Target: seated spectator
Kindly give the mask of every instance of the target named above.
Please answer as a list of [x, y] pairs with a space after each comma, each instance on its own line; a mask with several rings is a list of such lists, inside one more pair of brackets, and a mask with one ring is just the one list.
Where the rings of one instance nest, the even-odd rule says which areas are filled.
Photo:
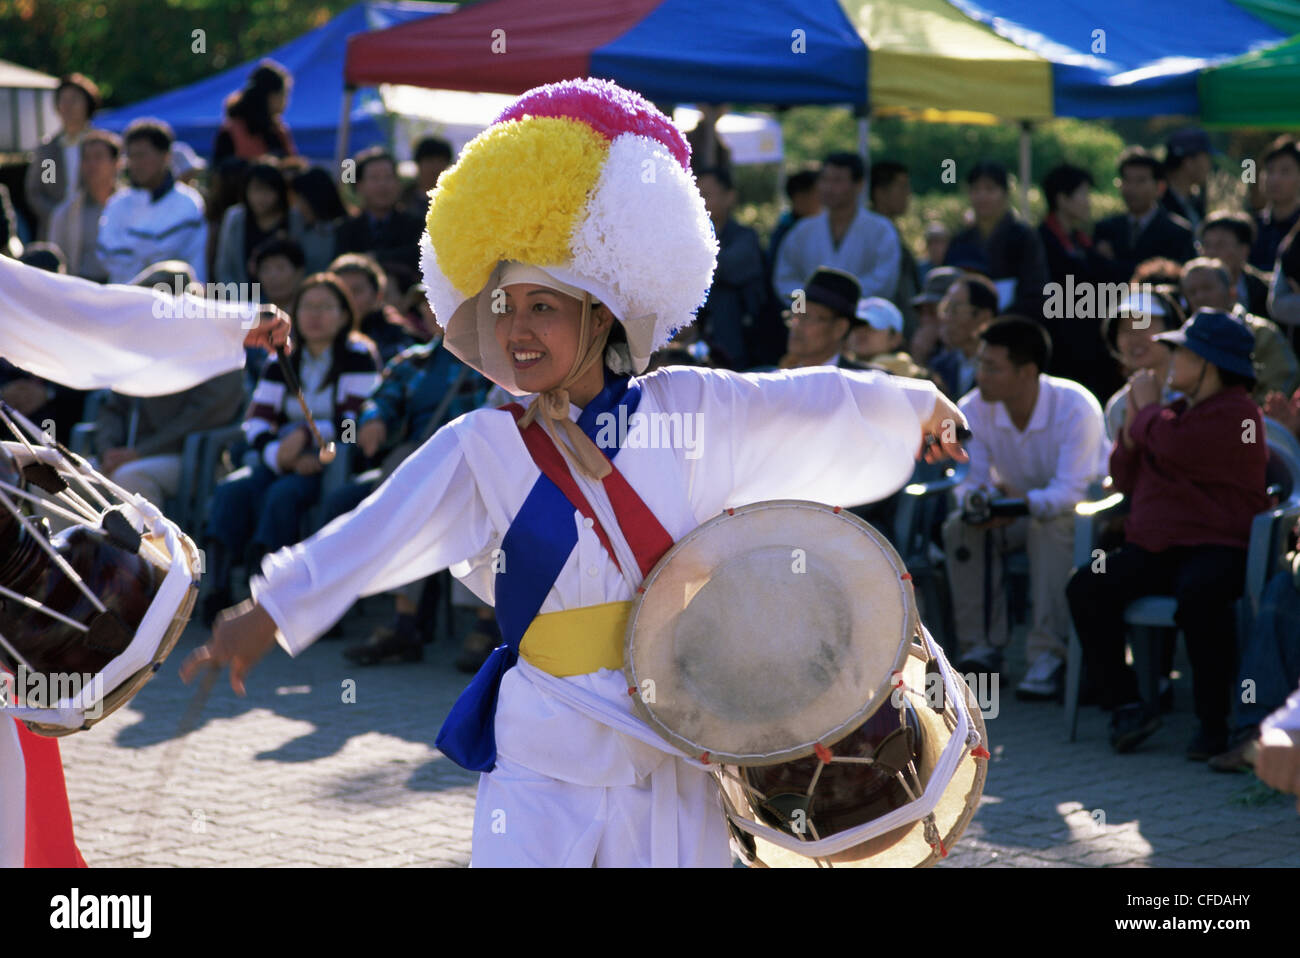
[[719, 244], [717, 265], [707, 299], [697, 312], [697, 323], [717, 361], [728, 368], [739, 370], [750, 368], [757, 360], [750, 347], [766, 303], [764, 259], [758, 235], [754, 230], [735, 221], [730, 215], [738, 198], [730, 172], [722, 167], [709, 167], [697, 171], [697, 182]]
[[415, 343], [395, 311], [384, 302], [388, 275], [371, 257], [357, 254], [346, 254], [335, 259], [329, 270], [340, 278], [348, 289], [359, 317], [359, 331], [377, 347], [381, 363], [386, 363]]
[[1282, 240], [1300, 223], [1300, 145], [1292, 136], [1284, 135], [1274, 140], [1264, 157], [1260, 167], [1262, 174], [1262, 193], [1266, 201], [1265, 207], [1255, 215], [1256, 235], [1249, 259], [1250, 264], [1263, 271], [1272, 270], [1279, 254]]
[[789, 328], [788, 350], [777, 365], [783, 369], [822, 365], [857, 369], [862, 367], [845, 355], [845, 344], [849, 330], [857, 321], [856, 314], [860, 291], [856, 278], [846, 271], [823, 267], [815, 272], [804, 284], [804, 309], [787, 311], [786, 318]]
[[75, 73], [61, 79], [55, 91], [55, 107], [61, 122], [61, 128], [45, 140], [37, 149], [24, 177], [24, 194], [27, 204], [36, 216], [36, 240], [43, 241], [49, 239], [50, 221], [56, 207], [71, 195], [80, 181], [81, 144], [89, 128], [90, 120], [101, 104], [98, 87], [85, 76]]
[[[1116, 310], [1105, 322], [1104, 331], [1109, 349], [1122, 365], [1125, 376], [1130, 377], [1140, 369], [1150, 370], [1162, 390], [1160, 400], [1166, 406], [1180, 395], [1169, 388], [1167, 380], [1172, 353], [1153, 338], [1159, 333], [1179, 329], [1184, 321], [1183, 312], [1173, 298], [1164, 292], [1152, 291], [1147, 299], [1135, 288], [1130, 295], [1118, 303]], [[1127, 382], [1110, 397], [1105, 407], [1107, 439], [1113, 442], [1117, 437], [1125, 419], [1130, 386]]]
[[910, 349], [913, 356], [922, 363], [928, 363], [941, 347], [939, 306], [953, 281], [961, 275], [961, 271], [951, 267], [938, 266], [926, 272], [921, 292], [912, 300], [917, 316], [917, 328], [910, 341]]
[[[241, 370], [232, 370], [182, 392], [154, 397], [132, 397], [113, 392], [98, 408], [94, 441], [102, 473], [129, 492], [137, 493], [160, 508], [179, 491], [184, 441], [190, 433], [229, 425], [238, 415], [244, 400]], [[179, 282], [183, 289], [194, 285], [193, 275], [172, 273], [160, 267], [137, 279], [136, 285], [151, 287], [161, 284], [171, 289]]]
[[1107, 264], [1095, 250], [1087, 230], [1091, 223], [1090, 195], [1093, 179], [1086, 169], [1063, 163], [1047, 172], [1042, 185], [1049, 211], [1037, 231], [1045, 250], [1050, 280], [1060, 288], [1062, 299], [1071, 309], [1044, 316], [1044, 323], [1054, 345], [1052, 375], [1080, 382], [1101, 400], [1123, 385], [1113, 358], [1106, 350], [1101, 331], [1101, 311], [1077, 311], [1072, 308], [1079, 290], [1091, 288], [1094, 302], [1099, 302], [1102, 292], [1100, 285], [1106, 281]]
[[80, 146], [79, 188], [55, 208], [51, 216], [49, 238], [66, 254], [71, 274], [97, 282], [107, 282], [110, 275], [98, 255], [99, 224], [108, 201], [122, 190], [117, 177], [118, 162], [121, 152], [121, 139], [113, 133], [91, 129], [82, 138]]
[[206, 200], [205, 217], [207, 224], [207, 253], [208, 275], [214, 275], [221, 228], [226, 211], [241, 202], [245, 176], [250, 165], [249, 161], [230, 156], [213, 168]]
[[927, 252], [926, 258], [918, 263], [918, 273], [919, 281], [923, 282], [931, 271], [941, 267], [945, 259], [952, 236], [947, 226], [940, 222], [931, 221], [926, 224], [924, 231], [924, 240]]
[[[209, 573], [214, 585], [204, 604], [205, 619], [210, 623], [221, 609], [231, 604], [230, 572], [251, 544], [255, 558], [299, 540], [304, 512], [319, 500], [322, 466], [296, 395], [291, 394], [276, 356], [266, 361], [244, 423], [245, 436], [257, 458], [250, 469], [241, 469], [218, 485], [212, 501], [207, 527]], [[380, 376], [373, 345], [358, 333], [352, 301], [341, 279], [329, 273], [309, 276], [299, 287], [291, 312], [296, 349], [288, 356], [323, 442], [342, 436], [344, 419], [355, 419]]]
[[1166, 140], [1164, 164], [1168, 185], [1161, 199], [1162, 204], [1171, 214], [1183, 218], [1196, 233], [1206, 216], [1206, 198], [1208, 191], [1208, 178], [1212, 168], [1212, 148], [1208, 135], [1200, 128], [1190, 127], [1173, 132]]
[[258, 285], [258, 301], [275, 305], [287, 311], [305, 274], [305, 256], [301, 245], [293, 239], [276, 236], [265, 240], [254, 249], [249, 260], [251, 268], [250, 279]]
[[1254, 357], [1257, 378], [1254, 393], [1255, 400], [1261, 404], [1270, 392], [1279, 391], [1288, 394], [1300, 386], [1300, 361], [1281, 332], [1271, 322], [1247, 313], [1235, 300], [1234, 291], [1228, 271], [1220, 261], [1200, 257], [1187, 263], [1182, 272], [1182, 291], [1191, 313], [1204, 309], [1227, 313], [1242, 321], [1255, 338]]
[[291, 202], [302, 224], [302, 231], [297, 238], [303, 248], [308, 274], [326, 269], [336, 256], [336, 235], [338, 227], [348, 214], [334, 181], [326, 171], [316, 166], [293, 175], [291, 182]]
[[403, 262], [414, 270], [419, 270], [419, 245], [425, 229], [424, 221], [396, 208], [400, 187], [394, 157], [384, 149], [377, 147], [360, 152], [356, 158], [356, 192], [363, 211], [339, 223], [336, 232], [336, 254], [363, 253], [371, 255], [378, 262]]
[[219, 235], [215, 269], [215, 282], [246, 285], [251, 282], [249, 274], [249, 254], [263, 242], [272, 238], [297, 238], [304, 230], [297, 211], [290, 208], [287, 180], [276, 163], [261, 161], [250, 166], [245, 176], [240, 202], [228, 209], [224, 216]]
[[1094, 229], [1094, 247], [1106, 261], [1107, 278], [1112, 282], [1127, 282], [1140, 262], [1155, 257], [1167, 257], [1181, 264], [1196, 256], [1193, 233], [1187, 221], [1171, 215], [1159, 202], [1167, 186], [1163, 164], [1142, 147], [1130, 147], [1121, 154], [1118, 167], [1121, 195], [1127, 212], [1101, 220]]
[[989, 278], [999, 292], [999, 309], [1041, 322], [1046, 285], [1049, 278], [1044, 250], [1038, 235], [1014, 214], [1008, 200], [1009, 179], [1005, 167], [993, 161], [981, 161], [972, 167], [965, 180], [975, 223], [954, 236], [948, 248], [944, 264], [979, 273]]
[[953, 279], [939, 305], [941, 350], [927, 364], [939, 377], [945, 393], [954, 399], [959, 399], [975, 387], [978, 364], [979, 332], [984, 326], [992, 322], [997, 314], [998, 294], [992, 282], [986, 277], [975, 274], [962, 274]]
[[897, 232], [887, 219], [864, 208], [861, 201], [865, 170], [861, 157], [852, 153], [835, 153], [826, 157], [818, 177], [818, 187], [824, 211], [799, 221], [786, 235], [775, 258], [774, 283], [779, 300], [788, 305], [796, 289], [815, 271], [823, 266], [842, 270], [855, 276], [864, 295], [892, 296], [897, 286], [901, 257], [901, 249]]
[[190, 264], [199, 283], [206, 282], [206, 234], [203, 199], [193, 188], [175, 182], [170, 170], [170, 150], [174, 138], [170, 126], [155, 119], [137, 119], [127, 127], [124, 137], [127, 171], [131, 187], [112, 196], [106, 204], [99, 228], [98, 254], [113, 283], [125, 283], [149, 265], [166, 259], [176, 259]]
[[[385, 366], [383, 377], [362, 408], [357, 427], [357, 445], [366, 459], [384, 455], [379, 478], [359, 477], [331, 494], [323, 505], [324, 522], [351, 511], [442, 425], [483, 405], [490, 383], [453, 357], [438, 341], [406, 349]], [[422, 657], [422, 626], [415, 617], [424, 582], [419, 580], [395, 592], [395, 618], [390, 625], [378, 627], [366, 641], [345, 651], [345, 656], [362, 666], [389, 661], [419, 661]]]
[[[978, 387], [958, 402], [972, 430], [969, 473], [954, 492], [961, 509], [944, 520], [943, 539], [960, 651], [958, 672], [999, 672], [1010, 637], [999, 556], [1026, 547], [1029, 558], [1031, 621], [1026, 643], [1027, 672], [1016, 690], [1018, 698], [1053, 699], [1061, 693], [1069, 622], [1063, 587], [1071, 571], [1075, 506], [1087, 498], [1089, 485], [1105, 474], [1106, 448], [1101, 408], [1094, 397], [1078, 383], [1046, 375], [1052, 346], [1043, 327], [1025, 318], [1009, 316], [998, 319], [980, 332]], [[973, 494], [1007, 501], [1007, 515], [983, 516], [974, 506]]]
[[1249, 313], [1269, 320], [1268, 298], [1272, 277], [1267, 271], [1258, 269], [1247, 261], [1255, 233], [1254, 221], [1247, 214], [1224, 210], [1216, 210], [1201, 223], [1197, 245], [1200, 255], [1221, 261], [1230, 274], [1236, 302]]
[[413, 156], [417, 171], [416, 179], [403, 194], [399, 207], [422, 222], [426, 220], [429, 204], [429, 194], [436, 186], [443, 171], [453, 163], [453, 153], [450, 143], [440, 137], [425, 136], [414, 145]]
[[1204, 761], [1228, 748], [1229, 703], [1235, 671], [1236, 637], [1235, 601], [1242, 593], [1251, 522], [1269, 504], [1265, 492], [1267, 445], [1262, 441], [1243, 441], [1245, 421], [1262, 437], [1260, 412], [1248, 393], [1254, 387], [1253, 337], [1242, 322], [1224, 313], [1200, 311], [1178, 331], [1160, 334], [1158, 340], [1174, 348], [1169, 385], [1183, 396], [1167, 407], [1160, 402], [1160, 385], [1148, 369], [1133, 376], [1125, 421], [1109, 459], [1115, 488], [1129, 497], [1131, 508], [1124, 525], [1125, 545], [1075, 570], [1066, 591], [1088, 670], [1099, 684], [1103, 707], [1113, 707], [1110, 741], [1115, 751], [1129, 752], [1161, 726], [1158, 703], [1141, 703], [1135, 674], [1125, 663], [1125, 607], [1136, 598], [1153, 594], [1173, 594], [1177, 602], [1175, 620], [1185, 639], [1191, 666], [1198, 730], [1187, 750], [1187, 758]]
[[855, 315], [857, 321], [849, 331], [846, 343], [846, 352], [849, 358], [868, 367], [881, 369], [891, 374], [910, 378], [931, 379], [929, 372], [918, 364], [901, 348], [904, 343], [902, 314], [892, 302], [880, 297], [869, 297], [859, 301]]
[[213, 167], [230, 157], [252, 160], [268, 155], [282, 157], [294, 155], [297, 151], [289, 131], [281, 117], [287, 106], [292, 77], [281, 65], [270, 59], [263, 59], [249, 75], [243, 88], [228, 96], [224, 108], [225, 117], [213, 145]]
[[899, 238], [900, 250], [900, 263], [898, 283], [893, 294], [888, 297], [899, 309], [903, 316], [903, 336], [908, 339], [916, 331], [917, 319], [912, 301], [920, 289], [920, 280], [916, 259], [902, 235], [898, 220], [907, 213], [912, 195], [909, 172], [906, 166], [896, 161], [882, 160], [870, 164], [869, 202], [873, 210], [891, 221]]

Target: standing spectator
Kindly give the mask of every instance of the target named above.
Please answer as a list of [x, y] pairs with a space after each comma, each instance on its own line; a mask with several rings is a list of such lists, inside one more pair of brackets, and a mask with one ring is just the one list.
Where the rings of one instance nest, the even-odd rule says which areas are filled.
[[[298, 541], [304, 512], [319, 499], [322, 465], [314, 448], [297, 398], [289, 392], [283, 370], [274, 356], [266, 360], [244, 423], [245, 436], [257, 457], [249, 472], [239, 471], [217, 486], [208, 520], [208, 562], [214, 589], [204, 602], [205, 619], [210, 622], [219, 610], [231, 604], [229, 575], [233, 565], [241, 559], [250, 542], [258, 555]], [[349, 294], [339, 278], [328, 273], [311, 275], [300, 286], [292, 309], [293, 339], [300, 346], [288, 356], [324, 442], [341, 435], [345, 418], [354, 420], [380, 376], [372, 345], [360, 335]]]
[[336, 253], [368, 253], [378, 262], [401, 262], [418, 271], [419, 245], [426, 225], [419, 219], [396, 208], [400, 187], [394, 157], [384, 149], [377, 147], [361, 151], [356, 158], [356, 190], [362, 209], [358, 215], [344, 220], [336, 230]]
[[779, 368], [785, 369], [821, 365], [829, 365], [844, 368], [862, 368], [858, 363], [844, 356], [847, 334], [858, 321], [856, 314], [861, 292], [856, 277], [846, 271], [824, 267], [818, 270], [802, 285], [805, 295], [805, 309], [786, 311], [789, 328], [788, 350], [779, 363]]
[[176, 183], [170, 170], [170, 149], [174, 138], [170, 126], [157, 119], [137, 119], [129, 125], [124, 136], [128, 176], [132, 187], [115, 195], [106, 204], [99, 231], [98, 252], [112, 283], [125, 283], [149, 265], [162, 260], [178, 259], [191, 265], [198, 283], [205, 283], [206, 239], [203, 199], [190, 187]]
[[1268, 297], [1272, 277], [1267, 271], [1259, 270], [1247, 261], [1254, 241], [1255, 231], [1254, 221], [1247, 214], [1225, 210], [1216, 210], [1201, 223], [1197, 246], [1201, 255], [1221, 261], [1229, 272], [1235, 294], [1235, 300], [1250, 313], [1269, 320]]
[[1161, 200], [1163, 206], [1172, 214], [1185, 220], [1195, 233], [1206, 215], [1206, 199], [1208, 191], [1208, 179], [1212, 166], [1212, 149], [1208, 135], [1200, 128], [1186, 128], [1172, 133], [1166, 141], [1165, 167], [1168, 186]]
[[817, 185], [818, 176], [816, 170], [804, 169], [789, 175], [786, 180], [784, 189], [790, 204], [779, 216], [769, 239], [767, 258], [768, 263], [769, 283], [782, 242], [796, 223], [808, 217], [816, 215], [821, 212], [821, 203]]
[[[1134, 290], [1117, 304], [1114, 313], [1107, 317], [1105, 328], [1106, 341], [1114, 356], [1121, 362], [1124, 374], [1129, 377], [1140, 370], [1149, 370], [1161, 388], [1160, 402], [1168, 404], [1179, 398], [1179, 394], [1168, 386], [1168, 375], [1172, 352], [1154, 339], [1157, 334], [1179, 329], [1185, 318], [1174, 298], [1161, 291], [1151, 291], [1149, 297], [1144, 297]], [[1116, 439], [1125, 420], [1130, 385], [1127, 380], [1108, 400], [1104, 409], [1107, 437], [1112, 442]]]
[[917, 326], [917, 319], [912, 300], [919, 292], [920, 282], [917, 261], [898, 227], [899, 219], [907, 212], [912, 195], [909, 172], [906, 166], [895, 161], [883, 160], [871, 164], [869, 186], [869, 201], [873, 210], [891, 221], [899, 238], [900, 250], [900, 265], [898, 282], [891, 300], [898, 307], [904, 318], [903, 336], [910, 338]]
[[982, 274], [992, 280], [999, 293], [999, 309], [1041, 322], [1043, 315], [1044, 289], [1049, 280], [1044, 249], [1036, 233], [1013, 213], [1008, 202], [1008, 173], [1001, 163], [982, 161], [974, 165], [966, 177], [974, 224], [953, 237], [946, 254], [945, 264]]
[[945, 260], [952, 236], [947, 226], [940, 222], [931, 221], [926, 224], [924, 231], [924, 241], [926, 248], [926, 258], [918, 264], [918, 279], [923, 282], [931, 270], [941, 267]]
[[1281, 242], [1300, 220], [1300, 146], [1291, 136], [1281, 136], [1275, 140], [1264, 157], [1262, 165], [1262, 191], [1267, 204], [1255, 217], [1257, 231], [1249, 262], [1259, 270], [1268, 271], [1274, 268]]
[[75, 73], [63, 78], [56, 89], [55, 102], [61, 123], [60, 130], [46, 139], [36, 151], [33, 160], [25, 173], [24, 190], [27, 203], [37, 217], [36, 240], [48, 240], [50, 219], [56, 206], [67, 198], [79, 182], [80, 150], [81, 140], [100, 104], [100, 95], [97, 86], [85, 76]]
[[781, 300], [787, 304], [795, 290], [820, 267], [827, 266], [846, 271], [857, 277], [863, 295], [893, 296], [897, 285], [901, 251], [897, 232], [887, 219], [864, 208], [861, 196], [865, 172], [861, 156], [846, 152], [827, 155], [819, 175], [818, 184], [824, 211], [800, 221], [790, 231], [782, 243], [776, 261], [774, 284]]
[[707, 167], [696, 172], [697, 182], [719, 244], [718, 261], [712, 284], [705, 302], [698, 311], [698, 325], [712, 352], [720, 364], [735, 370], [743, 370], [755, 365], [757, 358], [750, 344], [765, 305], [765, 268], [760, 242], [756, 232], [732, 219], [730, 214], [738, 197], [729, 171], [720, 167]]
[[974, 491], [1011, 500], [1016, 513], [974, 523], [966, 507], [944, 521], [943, 536], [961, 657], [960, 672], [999, 672], [1009, 635], [1001, 566], [993, 556], [1026, 547], [1029, 555], [1032, 619], [1026, 642], [1028, 670], [1016, 690], [1018, 698], [1053, 699], [1061, 692], [1069, 619], [1063, 588], [1071, 571], [1075, 506], [1087, 497], [1089, 485], [1105, 474], [1107, 452], [1101, 408], [1095, 398], [1076, 382], [1046, 375], [1052, 346], [1042, 326], [1022, 317], [1003, 317], [980, 332], [978, 391], [967, 394], [958, 404], [970, 423], [970, 471], [954, 492], [961, 503]]
[[1066, 592], [1088, 670], [1099, 684], [1103, 707], [1113, 707], [1110, 741], [1115, 751], [1129, 752], [1161, 726], [1157, 703], [1141, 703], [1135, 674], [1125, 663], [1125, 608], [1133, 599], [1152, 594], [1174, 594], [1176, 602], [1175, 620], [1185, 639], [1191, 666], [1198, 731], [1185, 753], [1189, 759], [1205, 761], [1227, 749], [1230, 697], [1235, 671], [1236, 639], [1235, 602], [1242, 592], [1251, 524], [1255, 515], [1269, 506], [1265, 488], [1267, 446], [1261, 441], [1244, 442], [1245, 423], [1253, 424], [1255, 436], [1264, 436], [1259, 408], [1248, 395], [1254, 385], [1253, 338], [1241, 322], [1223, 313], [1201, 311], [1177, 331], [1158, 335], [1160, 341], [1174, 347], [1169, 384], [1184, 396], [1167, 407], [1159, 403], [1160, 385], [1148, 369], [1134, 374], [1124, 426], [1109, 459], [1115, 488], [1130, 498], [1131, 509], [1125, 520], [1125, 545], [1074, 571]]
[[1052, 375], [1077, 381], [1087, 388], [1100, 400], [1114, 392], [1123, 383], [1102, 338], [1100, 309], [1089, 315], [1077, 315], [1073, 307], [1073, 291], [1092, 285], [1095, 302], [1101, 302], [1099, 284], [1105, 281], [1106, 262], [1097, 254], [1087, 230], [1091, 223], [1090, 192], [1093, 181], [1086, 169], [1063, 163], [1049, 171], [1041, 184], [1049, 212], [1037, 230], [1044, 247], [1051, 281], [1059, 286], [1069, 307], [1064, 316], [1044, 316], [1044, 323], [1054, 345]]
[[371, 257], [359, 254], [343, 254], [330, 265], [330, 271], [342, 281], [350, 293], [358, 318], [358, 330], [377, 347], [381, 364], [386, 363], [414, 343], [393, 307], [385, 303], [388, 275]]
[[912, 300], [919, 322], [910, 342], [910, 352], [921, 364], [929, 364], [938, 349], [942, 348], [939, 306], [952, 283], [961, 275], [961, 271], [951, 267], [938, 266], [926, 273], [921, 292]]
[[929, 366], [939, 376], [945, 391], [952, 399], [960, 399], [976, 385], [980, 329], [993, 321], [998, 311], [998, 296], [996, 288], [988, 278], [977, 274], [965, 274], [953, 279], [939, 305], [941, 351], [930, 360]]
[[261, 161], [250, 166], [245, 176], [240, 202], [226, 210], [219, 237], [214, 280], [220, 283], [248, 284], [249, 280], [249, 254], [264, 241], [274, 237], [295, 238], [304, 232], [299, 214], [290, 206], [287, 183], [283, 173], [274, 162]]
[[223, 122], [215, 138], [213, 149], [213, 167], [219, 166], [223, 160], [233, 156], [251, 161], [266, 155], [283, 157], [295, 155], [297, 151], [289, 131], [281, 118], [287, 106], [292, 77], [281, 65], [268, 58], [259, 63], [246, 80], [244, 87], [227, 97]]
[[420, 139], [414, 146], [413, 157], [417, 170], [416, 180], [405, 192], [399, 205], [401, 209], [423, 222], [426, 218], [429, 205], [429, 194], [436, 186], [441, 173], [453, 162], [452, 146], [443, 138], [429, 136]]
[[1284, 336], [1273, 323], [1248, 313], [1236, 302], [1229, 272], [1221, 261], [1199, 257], [1190, 261], [1182, 268], [1181, 289], [1191, 314], [1203, 309], [1226, 313], [1241, 321], [1254, 335], [1254, 362], [1256, 370], [1256, 384], [1252, 394], [1261, 405], [1270, 392], [1279, 391], [1289, 394], [1300, 385], [1300, 362]]
[[121, 139], [111, 132], [90, 129], [81, 140], [80, 186], [75, 193], [56, 207], [51, 217], [49, 237], [66, 255], [71, 274], [102, 283], [108, 281], [109, 272], [98, 256], [99, 223], [108, 201], [122, 190], [117, 176], [121, 147]]
[[335, 182], [324, 169], [313, 167], [295, 174], [290, 182], [292, 202], [302, 224], [302, 232], [298, 239], [303, 248], [308, 273], [326, 270], [337, 254], [336, 237], [338, 227], [348, 214]]
[[1111, 282], [1127, 282], [1141, 261], [1156, 257], [1166, 257], [1182, 264], [1196, 255], [1192, 229], [1185, 219], [1171, 215], [1159, 203], [1167, 186], [1163, 164], [1142, 147], [1131, 147], [1122, 152], [1118, 166], [1120, 191], [1127, 212], [1097, 222], [1094, 233], [1094, 242], [1098, 252], [1108, 261], [1107, 274]]

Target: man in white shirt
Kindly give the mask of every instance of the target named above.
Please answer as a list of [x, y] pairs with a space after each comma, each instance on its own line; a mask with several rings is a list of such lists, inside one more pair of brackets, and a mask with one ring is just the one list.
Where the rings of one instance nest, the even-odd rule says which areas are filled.
[[863, 208], [864, 165], [861, 158], [854, 153], [833, 153], [825, 159], [817, 182], [824, 208], [822, 213], [801, 219], [784, 238], [777, 256], [774, 283], [777, 296], [788, 303], [794, 291], [819, 267], [827, 266], [843, 270], [857, 276], [863, 296], [893, 297], [897, 286], [901, 259], [900, 240], [890, 220]]
[[[954, 492], [964, 508], [953, 513], [944, 524], [943, 533], [960, 650], [959, 672], [999, 671], [1009, 638], [1001, 564], [992, 560], [993, 554], [1028, 548], [1032, 618], [1026, 645], [1028, 672], [1016, 691], [1021, 698], [1056, 698], [1061, 685], [1069, 616], [1064, 587], [1072, 569], [1073, 509], [1087, 497], [1089, 484], [1106, 474], [1108, 453], [1101, 407], [1081, 384], [1041, 373], [1050, 360], [1050, 339], [1039, 325], [1019, 317], [1002, 317], [980, 332], [978, 387], [958, 402], [971, 427], [969, 474]], [[985, 489], [997, 507], [987, 520], [974, 525], [969, 493]]]
[[107, 269], [111, 283], [127, 283], [148, 265], [164, 260], [179, 260], [189, 264], [199, 284], [206, 282], [206, 251], [207, 229], [202, 196], [193, 188], [174, 181], [170, 167], [173, 134], [166, 122], [140, 118], [129, 125], [123, 137], [131, 189], [117, 194], [108, 200], [100, 225], [98, 243], [100, 260]]

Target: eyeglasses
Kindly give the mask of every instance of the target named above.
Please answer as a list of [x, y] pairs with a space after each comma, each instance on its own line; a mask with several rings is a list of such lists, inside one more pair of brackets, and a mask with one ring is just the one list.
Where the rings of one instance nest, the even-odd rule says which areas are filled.
[[833, 316], [814, 316], [805, 312], [796, 312], [789, 309], [784, 309], [781, 314], [783, 323], [787, 328], [793, 327], [796, 321], [803, 323], [828, 323], [833, 321], [837, 317]]

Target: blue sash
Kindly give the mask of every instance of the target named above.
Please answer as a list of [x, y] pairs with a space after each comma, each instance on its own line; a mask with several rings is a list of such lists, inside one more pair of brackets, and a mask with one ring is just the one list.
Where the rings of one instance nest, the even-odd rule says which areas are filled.
[[[495, 610], [503, 641], [491, 654], [456, 702], [436, 738], [437, 747], [456, 764], [471, 771], [491, 772], [496, 762], [494, 720], [500, 684], [505, 673], [516, 664], [521, 641], [577, 543], [574, 507], [559, 488], [543, 473], [533, 486], [501, 543], [502, 554], [509, 558], [495, 578]], [[624, 406], [628, 418], [636, 411], [641, 396], [640, 387], [630, 387], [627, 377], [614, 377], [606, 369], [604, 389], [584, 409], [576, 423], [595, 442], [601, 413], [614, 413], [616, 422], [626, 422], [617, 407]], [[614, 450], [601, 450], [612, 460], [622, 438], [614, 428]]]

